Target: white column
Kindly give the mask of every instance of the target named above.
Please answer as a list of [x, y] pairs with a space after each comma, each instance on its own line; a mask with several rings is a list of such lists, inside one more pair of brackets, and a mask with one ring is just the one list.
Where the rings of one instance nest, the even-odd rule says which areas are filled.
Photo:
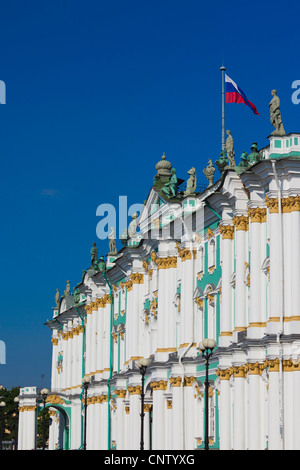
[[194, 424], [195, 404], [196, 406], [194, 395], [194, 391], [192, 386], [195, 381], [195, 377], [184, 377], [184, 386], [183, 390], [185, 403], [185, 415], [184, 419], [185, 423], [185, 435], [184, 450], [193, 450], [195, 447], [195, 431]]
[[52, 358], [51, 377], [51, 390], [56, 390], [57, 388], [57, 367], [58, 347], [58, 339], [54, 332], [51, 340], [52, 344]]
[[86, 341], [85, 360], [85, 374], [90, 374], [91, 370], [91, 354], [92, 334], [92, 315], [94, 308], [95, 308], [93, 304], [91, 304], [90, 308], [86, 309], [87, 313], [86, 320], [86, 324], [85, 329], [86, 327]]
[[130, 396], [130, 450], [140, 450], [140, 422], [141, 400], [141, 386], [129, 386], [128, 389]]
[[183, 449], [183, 419], [182, 412], [183, 408], [182, 395], [182, 391], [183, 387], [181, 385], [182, 380], [180, 376], [176, 377], [172, 377], [169, 379], [172, 386], [172, 411], [173, 419], [172, 436], [173, 450]]
[[236, 271], [235, 294], [235, 331], [241, 331], [245, 329], [247, 325], [247, 312], [246, 308], [247, 302], [247, 287], [245, 283], [245, 265], [248, 261], [247, 233], [248, 229], [248, 218], [245, 216], [234, 217], [233, 221], [236, 227], [235, 238], [235, 255]]
[[116, 410], [117, 415], [116, 420], [117, 418], [116, 429], [116, 442], [117, 450], [124, 450], [126, 449], [125, 444], [125, 406], [124, 401], [126, 396], [126, 392], [123, 388], [119, 390], [115, 390], [115, 392], [117, 396], [117, 412]]
[[[265, 258], [265, 231], [266, 209], [257, 207], [249, 209], [250, 219], [251, 220], [249, 234], [250, 232], [250, 242], [251, 246], [250, 255], [250, 295], [249, 324], [252, 330], [247, 333], [253, 337], [261, 337], [265, 331], [260, 328], [265, 328], [266, 319], [264, 315], [265, 311], [262, 304], [262, 289], [265, 288], [263, 281], [262, 264]], [[262, 244], [262, 237], [264, 240], [264, 244]], [[262, 252], [264, 246], [264, 252]]]
[[282, 450], [282, 442], [280, 434], [280, 414], [279, 385], [279, 360], [269, 360], [269, 379], [268, 402], [268, 450]]
[[26, 417], [25, 419], [26, 425], [26, 450], [31, 450], [35, 449], [36, 443], [36, 416], [37, 410], [36, 412], [36, 407], [29, 407], [28, 406], [29, 410], [24, 412]]
[[167, 383], [161, 379], [160, 381], [152, 382], [151, 385], [153, 388], [153, 434], [152, 432], [153, 440], [153, 450], [165, 450], [165, 431], [166, 409], [164, 394], [165, 389], [166, 391]]
[[290, 231], [291, 238], [290, 249], [292, 250], [291, 281], [290, 289], [292, 293], [292, 316], [300, 316], [300, 288], [299, 290], [300, 282], [300, 246], [299, 242], [300, 228], [300, 207], [295, 204], [291, 209], [291, 213], [289, 215], [291, 219], [291, 233]]
[[249, 383], [249, 394], [248, 417], [248, 450], [262, 450], [262, 425], [264, 417], [261, 400], [261, 375], [262, 367], [259, 363], [249, 364], [248, 363], [249, 371], [248, 377]]
[[234, 398], [233, 423], [233, 450], [246, 450], [245, 435], [245, 370], [243, 365], [238, 367], [233, 367], [234, 373], [234, 377], [233, 394]]
[[220, 450], [232, 450], [232, 444], [231, 439], [232, 433], [231, 429], [232, 425], [232, 410], [231, 391], [230, 378], [231, 374], [229, 369], [224, 370], [220, 370], [218, 371], [220, 378], [220, 384], [219, 407], [219, 428], [220, 446]]
[[194, 338], [194, 309], [195, 307], [193, 297], [195, 285], [194, 261], [192, 249], [186, 248], [187, 252], [188, 252], [187, 256], [182, 257], [181, 266], [181, 314], [180, 312], [181, 320], [180, 330], [181, 336], [181, 346], [183, 347], [193, 342]]
[[293, 380], [293, 404], [292, 402], [293, 410], [293, 450], [300, 450], [300, 425], [299, 427], [300, 419], [300, 402], [299, 398], [300, 394], [300, 371], [299, 364], [297, 364], [296, 367], [294, 365]]
[[282, 247], [280, 241], [280, 228], [278, 208], [278, 204], [270, 207], [269, 222], [270, 220], [270, 272], [269, 295], [270, 302], [269, 315], [269, 321], [267, 325], [267, 332], [272, 332], [274, 335], [280, 328], [280, 324], [278, 321], [282, 313], [282, 294], [283, 296], [282, 281], [281, 256]]
[[220, 317], [220, 331], [219, 346], [228, 346], [231, 338], [233, 327], [232, 296], [231, 278], [233, 271], [233, 250], [234, 226], [229, 225], [219, 226], [219, 230], [222, 236], [222, 240], [221, 241], [222, 245], [221, 249], [222, 253], [222, 297]]
[[144, 449], [146, 450], [150, 450], [150, 415], [152, 407], [152, 405], [150, 404], [145, 404], [144, 407], [144, 414], [145, 412], [144, 421]]

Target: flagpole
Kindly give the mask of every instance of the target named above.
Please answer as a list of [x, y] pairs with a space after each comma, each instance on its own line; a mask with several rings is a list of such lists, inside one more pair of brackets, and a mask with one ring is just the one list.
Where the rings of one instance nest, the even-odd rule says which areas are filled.
[[223, 65], [220, 69], [222, 72], [222, 150], [225, 150], [225, 84], [225, 71], [226, 69]]

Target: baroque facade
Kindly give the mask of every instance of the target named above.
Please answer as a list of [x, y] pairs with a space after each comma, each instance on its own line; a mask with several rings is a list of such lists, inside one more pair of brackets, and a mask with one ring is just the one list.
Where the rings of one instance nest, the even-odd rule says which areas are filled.
[[[219, 180], [200, 192], [195, 190], [169, 193], [161, 176], [173, 175], [164, 155], [158, 167], [158, 174], [139, 219], [140, 233], [132, 236], [116, 254], [107, 256], [106, 271], [92, 266], [84, 274], [73, 295], [65, 291], [47, 324], [51, 331], [53, 344], [51, 390], [46, 402], [51, 414], [49, 448], [82, 449], [84, 432], [82, 377], [88, 374], [91, 380], [88, 390], [87, 423], [87, 449], [140, 449], [141, 376], [136, 362], [142, 357], [151, 358], [145, 377], [145, 449], [187, 450], [204, 448], [204, 394], [205, 364], [197, 345], [205, 338], [214, 338], [217, 343], [209, 364], [209, 442], [212, 449], [300, 449], [300, 140], [300, 134], [269, 136], [270, 144], [259, 152], [260, 157], [246, 167], [224, 168]], [[19, 449], [33, 448], [36, 416], [40, 408], [36, 387], [21, 388], [20, 400]]]

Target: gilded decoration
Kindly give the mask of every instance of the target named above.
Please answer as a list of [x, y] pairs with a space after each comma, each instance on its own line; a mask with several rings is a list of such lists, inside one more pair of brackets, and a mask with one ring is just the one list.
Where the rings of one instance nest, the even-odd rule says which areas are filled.
[[221, 380], [229, 380], [232, 374], [232, 368], [229, 368], [225, 369], [217, 369], [216, 374], [220, 379]]
[[199, 309], [203, 309], [204, 307], [204, 300], [199, 297], [198, 296], [195, 300], [197, 305]]
[[118, 399], [119, 398], [125, 398], [126, 396], [126, 390], [122, 389], [118, 389], [117, 391], [117, 388], [114, 392]]
[[63, 405], [65, 404], [62, 398], [55, 394], [51, 394], [53, 395], [49, 395], [46, 399], [46, 403], [54, 404], [58, 404]]
[[223, 239], [227, 239], [232, 240], [234, 239], [234, 226], [232, 225], [219, 225], [219, 232], [222, 236]]
[[51, 338], [51, 341], [53, 345], [58, 345], [58, 338]]
[[142, 387], [139, 385], [135, 386], [130, 386], [128, 387], [128, 391], [130, 395], [141, 395]]
[[248, 211], [248, 216], [250, 217], [251, 221], [251, 223], [262, 223], [266, 222], [266, 216], [267, 212], [266, 208], [263, 208], [257, 207], [255, 208], [249, 208]]
[[150, 387], [154, 390], [152, 391], [162, 390], [166, 390], [167, 388], [167, 382], [163, 380], [159, 380], [161, 381], [154, 381], [150, 383]]
[[170, 384], [174, 387], [180, 387], [181, 385], [182, 378], [179, 376], [177, 377], [170, 377], [169, 380]]
[[241, 216], [236, 216], [232, 218], [233, 223], [236, 228], [237, 231], [248, 231], [248, 217], [247, 217], [243, 215]]
[[167, 399], [166, 404], [167, 402], [167, 409], [172, 409], [172, 400]]
[[188, 387], [193, 385], [193, 384], [196, 380], [197, 379], [193, 376], [187, 377], [186, 376], [184, 377], [183, 386]]
[[176, 268], [177, 266], [177, 258], [175, 257], [167, 257], [165, 258], [157, 258], [156, 265], [157, 263], [158, 269], [165, 269]]
[[[300, 211], [300, 195], [295, 195], [297, 196], [291, 196], [286, 198], [282, 198], [281, 200], [282, 210], [283, 213], [288, 213], [296, 211]], [[278, 207], [278, 198], [270, 198], [266, 197], [266, 204], [269, 209], [270, 213], [277, 213], [279, 212]]]
[[131, 273], [130, 278], [133, 284], [143, 284], [144, 282], [144, 274], [140, 273]]
[[208, 239], [210, 239], [215, 237], [214, 232], [209, 228], [208, 227], [207, 233]]
[[[182, 262], [186, 261], [187, 260], [191, 260], [192, 258], [192, 252], [190, 249], [186, 248], [180, 248], [180, 243], [178, 242], [177, 241], [176, 246], [179, 257], [180, 257]], [[197, 256], [197, 252], [194, 248], [193, 253], [193, 257], [195, 260]]]
[[19, 407], [19, 412], [32, 411], [36, 411], [37, 409], [37, 407], [33, 405], [31, 406], [23, 406]]

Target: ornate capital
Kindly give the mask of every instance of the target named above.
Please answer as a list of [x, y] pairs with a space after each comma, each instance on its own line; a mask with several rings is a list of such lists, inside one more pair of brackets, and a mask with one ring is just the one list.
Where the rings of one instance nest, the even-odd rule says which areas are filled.
[[235, 378], [245, 378], [246, 376], [246, 369], [244, 365], [240, 366], [236, 366], [232, 367], [232, 370]]
[[180, 387], [181, 385], [181, 380], [182, 380], [180, 376], [176, 377], [170, 377], [169, 380], [170, 384], [174, 387]]
[[131, 273], [130, 278], [133, 284], [143, 284], [144, 282], [144, 274], [140, 273]]
[[161, 381], [154, 381], [150, 383], [151, 389], [152, 387], [153, 391], [160, 390], [166, 390], [167, 388], [167, 382], [163, 380], [159, 380]]
[[278, 213], [278, 198], [270, 198], [266, 197], [265, 199], [267, 208], [268, 208], [270, 213]]
[[141, 395], [142, 387], [139, 385], [135, 386], [130, 386], [128, 387], [128, 391], [130, 395]]
[[189, 387], [187, 386], [192, 386], [193, 384], [196, 380], [197, 379], [193, 376], [187, 377], [185, 375], [184, 379], [183, 386]]
[[218, 377], [219, 375], [220, 380], [229, 380], [231, 376], [232, 372], [232, 369], [230, 368], [226, 369], [217, 369], [216, 374]]
[[266, 222], [266, 216], [267, 212], [266, 208], [263, 208], [257, 207], [255, 208], [249, 208], [248, 211], [248, 216], [250, 217], [251, 221], [251, 223], [262, 223]]
[[156, 265], [157, 263], [158, 269], [165, 269], [176, 268], [177, 266], [177, 258], [175, 257], [168, 257], [166, 258], [157, 258]]
[[249, 220], [247, 216], [241, 215], [243, 216], [236, 216], [232, 218], [233, 223], [236, 228], [237, 231], [248, 231], [248, 224]]
[[232, 225], [219, 225], [219, 232], [222, 236], [223, 239], [228, 239], [233, 240], [234, 238], [234, 226]]

